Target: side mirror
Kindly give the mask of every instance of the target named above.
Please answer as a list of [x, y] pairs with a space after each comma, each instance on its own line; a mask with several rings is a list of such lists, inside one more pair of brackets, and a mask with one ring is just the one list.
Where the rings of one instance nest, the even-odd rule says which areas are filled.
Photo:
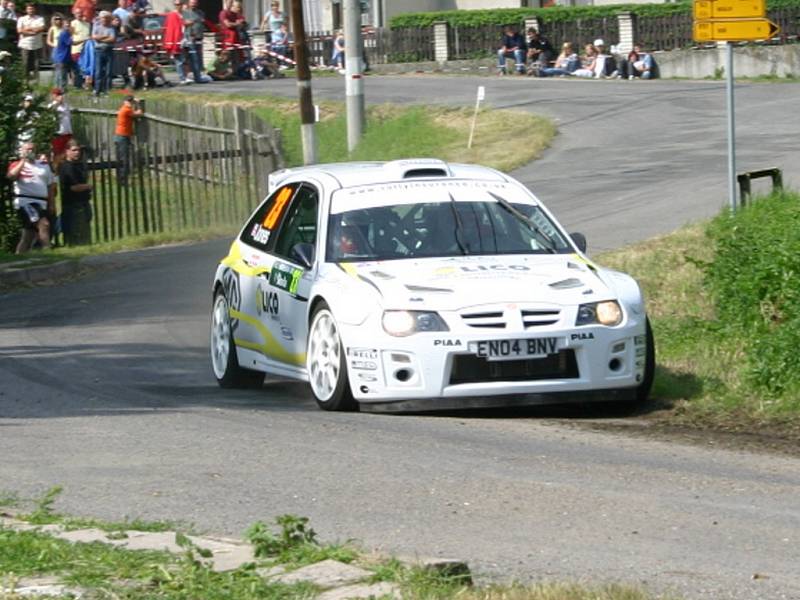
[[578, 232], [570, 233], [571, 239], [581, 252], [585, 253], [587, 248], [587, 242], [586, 238], [583, 234]]
[[313, 244], [305, 242], [301, 242], [294, 245], [291, 249], [290, 254], [290, 258], [308, 269], [312, 267], [314, 259], [315, 250]]

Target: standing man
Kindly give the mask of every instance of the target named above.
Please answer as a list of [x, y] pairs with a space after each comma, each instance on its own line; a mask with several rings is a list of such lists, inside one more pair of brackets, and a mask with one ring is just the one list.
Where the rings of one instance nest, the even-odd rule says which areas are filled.
[[50, 222], [47, 215], [54, 210], [55, 186], [55, 179], [48, 163], [36, 159], [32, 142], [23, 142], [20, 147], [18, 160], [11, 163], [8, 168], [7, 178], [13, 182], [13, 208], [17, 211], [22, 227], [21, 237], [15, 251], [18, 255], [30, 250], [37, 237], [43, 249], [50, 247]]
[[17, 19], [18, 46], [21, 52], [22, 63], [26, 73], [26, 77], [30, 79], [32, 73], [34, 78], [38, 79], [39, 67], [39, 55], [44, 45], [42, 35], [46, 28], [44, 19], [36, 14], [36, 9], [34, 3], [27, 3], [25, 6], [25, 15]]
[[3, 19], [17, 21], [16, 7], [13, 1], [0, 0], [0, 19]]
[[66, 160], [61, 166], [59, 173], [62, 209], [61, 220], [65, 243], [70, 246], [90, 244], [91, 240], [91, 234], [89, 225], [92, 217], [92, 211], [90, 203], [92, 184], [88, 183], [87, 166], [81, 159], [81, 149], [76, 140], [70, 140], [66, 147]]
[[114, 45], [116, 40], [116, 29], [111, 25], [112, 15], [107, 11], [100, 11], [99, 20], [93, 25], [91, 38], [94, 42], [95, 61], [93, 78], [94, 82], [93, 96], [107, 93], [110, 87]]
[[183, 12], [183, 16], [185, 31], [185, 36], [189, 41], [188, 50], [191, 68], [195, 79], [195, 83], [204, 83], [208, 80], [201, 74], [204, 69], [203, 60], [203, 38], [205, 30], [205, 17], [204, 13], [198, 6], [198, 0], [189, 0], [187, 5]]
[[526, 49], [525, 42], [521, 34], [518, 33], [514, 27], [509, 25], [504, 27], [504, 33], [501, 46], [498, 51], [498, 71], [500, 75], [506, 75], [506, 59], [512, 56], [515, 60], [515, 69], [517, 73], [521, 75], [525, 73], [525, 65]]
[[124, 29], [127, 24], [132, 12], [127, 9], [128, 4], [128, 0], [118, 0], [118, 4], [117, 8], [113, 10], [112, 17], [116, 17], [119, 18], [121, 26], [120, 25], [120, 30]]
[[118, 185], [123, 186], [127, 185], [130, 168], [132, 138], [134, 134], [134, 119], [144, 114], [139, 102], [132, 94], [125, 97], [122, 105], [117, 114], [117, 119], [115, 133], [115, 142], [117, 161], [117, 175]]
[[180, 85], [185, 85], [189, 83], [186, 77], [184, 66], [185, 61], [184, 52], [184, 22], [183, 13], [184, 9], [183, 0], [174, 0], [174, 11], [167, 13], [164, 25], [164, 31], [162, 41], [164, 51], [173, 59], [178, 76]]

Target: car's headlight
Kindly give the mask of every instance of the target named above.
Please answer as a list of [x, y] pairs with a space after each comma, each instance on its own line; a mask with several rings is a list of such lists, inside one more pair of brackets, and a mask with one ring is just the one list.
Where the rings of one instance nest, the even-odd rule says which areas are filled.
[[382, 323], [384, 330], [389, 334], [394, 336], [401, 337], [407, 336], [419, 332], [425, 332], [448, 331], [449, 329], [445, 322], [436, 312], [416, 311], [388, 310], [383, 313]]
[[622, 311], [617, 301], [611, 301], [600, 302], [583, 304], [579, 306], [575, 325], [599, 324], [607, 326], [617, 326], [622, 320]]

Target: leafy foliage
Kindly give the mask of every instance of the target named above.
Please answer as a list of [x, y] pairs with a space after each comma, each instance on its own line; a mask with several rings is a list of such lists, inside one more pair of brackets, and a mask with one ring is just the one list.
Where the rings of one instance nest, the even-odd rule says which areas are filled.
[[725, 213], [712, 221], [707, 232], [715, 248], [715, 258], [705, 266], [706, 281], [713, 296], [718, 317], [730, 334], [741, 336], [745, 341], [748, 374], [752, 383], [767, 394], [779, 396], [793, 390], [800, 391], [800, 355], [797, 351], [797, 341], [800, 337], [800, 220], [800, 195], [791, 193], [776, 193], [769, 197], [760, 199], [736, 213]]
[[276, 518], [276, 523], [280, 528], [280, 533], [276, 536], [264, 522], [258, 521], [251, 525], [245, 533], [245, 537], [253, 544], [256, 557], [263, 557], [275, 556], [299, 546], [310, 544], [316, 544], [316, 532], [308, 525], [308, 517], [298, 517], [287, 513]]
[[[666, 4], [625, 4], [594, 6], [580, 6], [570, 7], [558, 6], [547, 8], [494, 9], [482, 10], [459, 10], [418, 13], [407, 13], [394, 16], [389, 22], [392, 29], [430, 26], [437, 22], [446, 22], [451, 26], [465, 27], [491, 25], [503, 26], [507, 24], [520, 25], [528, 18], [536, 17], [545, 23], [614, 16], [621, 12], [630, 12], [639, 16], [657, 16], [691, 12], [692, 4], [686, 1]], [[796, 0], [778, 0], [787, 2]]]
[[[18, 136], [24, 121], [17, 117], [25, 94], [30, 92], [26, 84], [18, 58], [15, 53], [10, 61], [6, 60], [1, 66], [5, 69], [0, 76], [0, 250], [12, 251], [19, 235], [17, 220], [12, 207], [12, 183], [5, 177], [10, 159], [16, 155]], [[45, 152], [49, 150], [49, 144], [55, 131], [56, 123], [54, 113], [46, 108], [47, 96], [34, 93], [34, 100], [29, 110], [30, 114], [37, 114], [32, 140], [39, 151]]]
[[[692, 10], [692, 3], [684, 0], [678, 2], [658, 4], [620, 4], [593, 6], [556, 6], [545, 8], [493, 9], [473, 10], [457, 10], [416, 13], [407, 13], [396, 15], [390, 19], [390, 27], [394, 29], [428, 27], [438, 22], [446, 22], [449, 26], [472, 27], [490, 25], [520, 25], [528, 18], [536, 17], [543, 23], [559, 22], [593, 18], [612, 17], [622, 12], [628, 12], [641, 17], [652, 17], [676, 14], [690, 14]], [[767, 0], [767, 6], [769, 10], [800, 7], [800, 0]]]

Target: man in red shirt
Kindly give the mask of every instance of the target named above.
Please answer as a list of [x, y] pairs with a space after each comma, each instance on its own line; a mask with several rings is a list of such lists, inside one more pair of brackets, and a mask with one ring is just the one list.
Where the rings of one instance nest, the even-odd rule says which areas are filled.
[[130, 169], [130, 151], [132, 143], [132, 138], [134, 134], [134, 120], [144, 114], [144, 111], [139, 100], [131, 95], [125, 97], [117, 115], [117, 119], [115, 133], [115, 142], [117, 161], [117, 175], [118, 183], [121, 187], [127, 185], [127, 180]]

